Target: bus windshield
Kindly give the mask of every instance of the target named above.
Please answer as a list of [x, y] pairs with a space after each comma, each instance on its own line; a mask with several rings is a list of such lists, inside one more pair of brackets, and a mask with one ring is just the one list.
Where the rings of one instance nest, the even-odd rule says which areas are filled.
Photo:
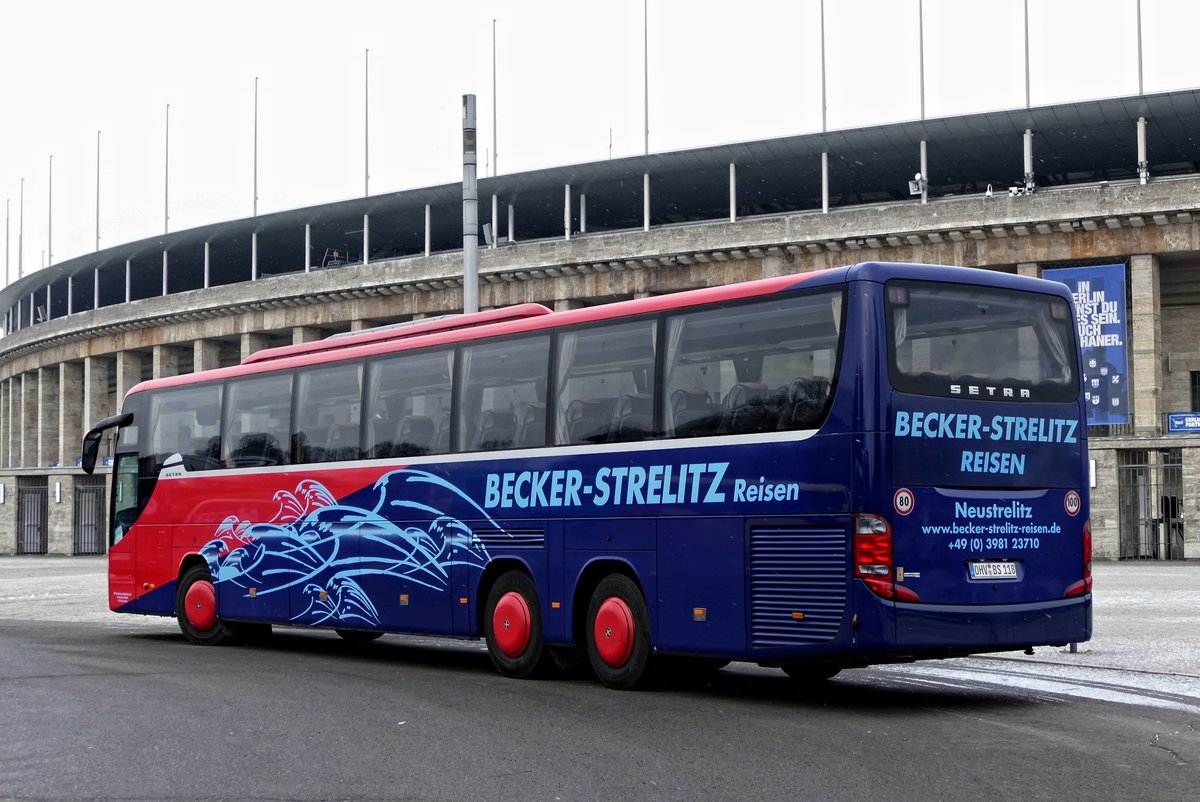
[[1074, 364], [1076, 349], [1073, 319], [1067, 302], [1062, 298], [1003, 289], [921, 281], [894, 281], [887, 283], [889, 370], [892, 387], [903, 392], [946, 397], [978, 397], [992, 400], [1073, 401], [1079, 394], [1079, 381]]

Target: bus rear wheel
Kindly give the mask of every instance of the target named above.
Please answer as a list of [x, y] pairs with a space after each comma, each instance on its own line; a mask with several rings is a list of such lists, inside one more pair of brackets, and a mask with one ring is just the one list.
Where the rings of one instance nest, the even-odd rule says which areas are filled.
[[216, 645], [227, 639], [228, 633], [217, 612], [217, 599], [215, 587], [207, 567], [195, 565], [185, 571], [178, 583], [176, 597], [176, 614], [181, 631], [190, 642], [199, 645]]
[[503, 675], [516, 678], [529, 677], [541, 672], [546, 662], [548, 653], [544, 645], [540, 608], [536, 588], [531, 576], [519, 570], [510, 570], [499, 577], [488, 593], [484, 618], [484, 634], [490, 658], [497, 669]]
[[634, 689], [648, 680], [651, 651], [647, 608], [642, 593], [634, 581], [622, 574], [614, 574], [603, 579], [592, 593], [588, 606], [586, 629], [587, 650], [590, 664], [598, 679], [607, 686], [617, 689]]

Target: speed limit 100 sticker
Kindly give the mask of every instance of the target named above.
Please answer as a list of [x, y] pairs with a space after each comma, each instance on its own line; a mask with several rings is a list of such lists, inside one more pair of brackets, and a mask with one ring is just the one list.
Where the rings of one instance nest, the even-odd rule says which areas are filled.
[[1064, 500], [1064, 506], [1067, 513], [1071, 516], [1075, 516], [1080, 512], [1081, 506], [1081, 498], [1078, 492], [1072, 490], [1067, 493]]
[[893, 504], [897, 513], [901, 515], [907, 515], [914, 509], [914, 497], [912, 492], [906, 488], [900, 488], [894, 495]]

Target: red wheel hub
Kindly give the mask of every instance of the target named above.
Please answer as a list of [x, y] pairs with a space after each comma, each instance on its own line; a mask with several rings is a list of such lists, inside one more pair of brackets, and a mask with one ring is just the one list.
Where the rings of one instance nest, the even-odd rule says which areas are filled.
[[593, 638], [598, 654], [605, 664], [614, 669], [624, 666], [632, 654], [635, 634], [633, 614], [625, 601], [617, 597], [609, 597], [602, 602], [595, 617]]
[[492, 615], [492, 624], [494, 640], [501, 653], [510, 658], [516, 658], [524, 653], [531, 639], [532, 623], [529, 607], [522, 594], [511, 591], [502, 596], [497, 603]]
[[187, 590], [185, 596], [185, 614], [189, 623], [197, 630], [202, 632], [212, 629], [218, 621], [215, 589], [212, 582], [205, 580], [200, 580], [192, 584]]

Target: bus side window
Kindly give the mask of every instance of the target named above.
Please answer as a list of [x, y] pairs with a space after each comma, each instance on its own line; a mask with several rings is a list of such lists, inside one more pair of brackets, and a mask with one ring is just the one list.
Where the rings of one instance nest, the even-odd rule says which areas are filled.
[[[462, 356], [456, 451], [484, 451], [517, 447], [518, 427], [518, 412], [526, 415], [527, 404], [545, 404], [550, 337], [544, 334], [464, 346], [461, 351]], [[522, 432], [522, 446], [540, 446], [545, 444], [544, 428], [539, 435], [535, 427], [525, 427]]]
[[308, 462], [354, 460], [360, 458], [361, 363], [350, 363], [303, 370], [297, 374], [297, 430], [294, 442], [294, 462]]
[[223, 460], [228, 467], [257, 467], [290, 463], [289, 451], [292, 377], [290, 373], [257, 376], [229, 382], [223, 438]]
[[177, 453], [182, 457], [185, 468], [189, 471], [216, 469], [220, 467], [220, 415], [222, 386], [218, 381], [189, 386], [153, 391], [149, 398], [150, 422], [150, 454], [153, 462], [147, 468], [150, 476], [156, 476], [167, 458]]
[[829, 377], [836, 373], [839, 344], [841, 291], [820, 291], [729, 306], [683, 312], [669, 317], [667, 323], [663, 417], [667, 436], [679, 437], [752, 434], [818, 427], [824, 415], [832, 389]]
[[623, 442], [647, 439], [655, 436], [653, 417], [654, 407], [652, 392], [657, 327], [652, 319], [608, 323], [562, 332], [558, 342], [555, 436], [555, 444]]
[[449, 425], [453, 352], [449, 348], [405, 353], [372, 361], [368, 365], [366, 402], [368, 424], [366, 428], [365, 456], [370, 459], [409, 457], [446, 453], [449, 448]]

